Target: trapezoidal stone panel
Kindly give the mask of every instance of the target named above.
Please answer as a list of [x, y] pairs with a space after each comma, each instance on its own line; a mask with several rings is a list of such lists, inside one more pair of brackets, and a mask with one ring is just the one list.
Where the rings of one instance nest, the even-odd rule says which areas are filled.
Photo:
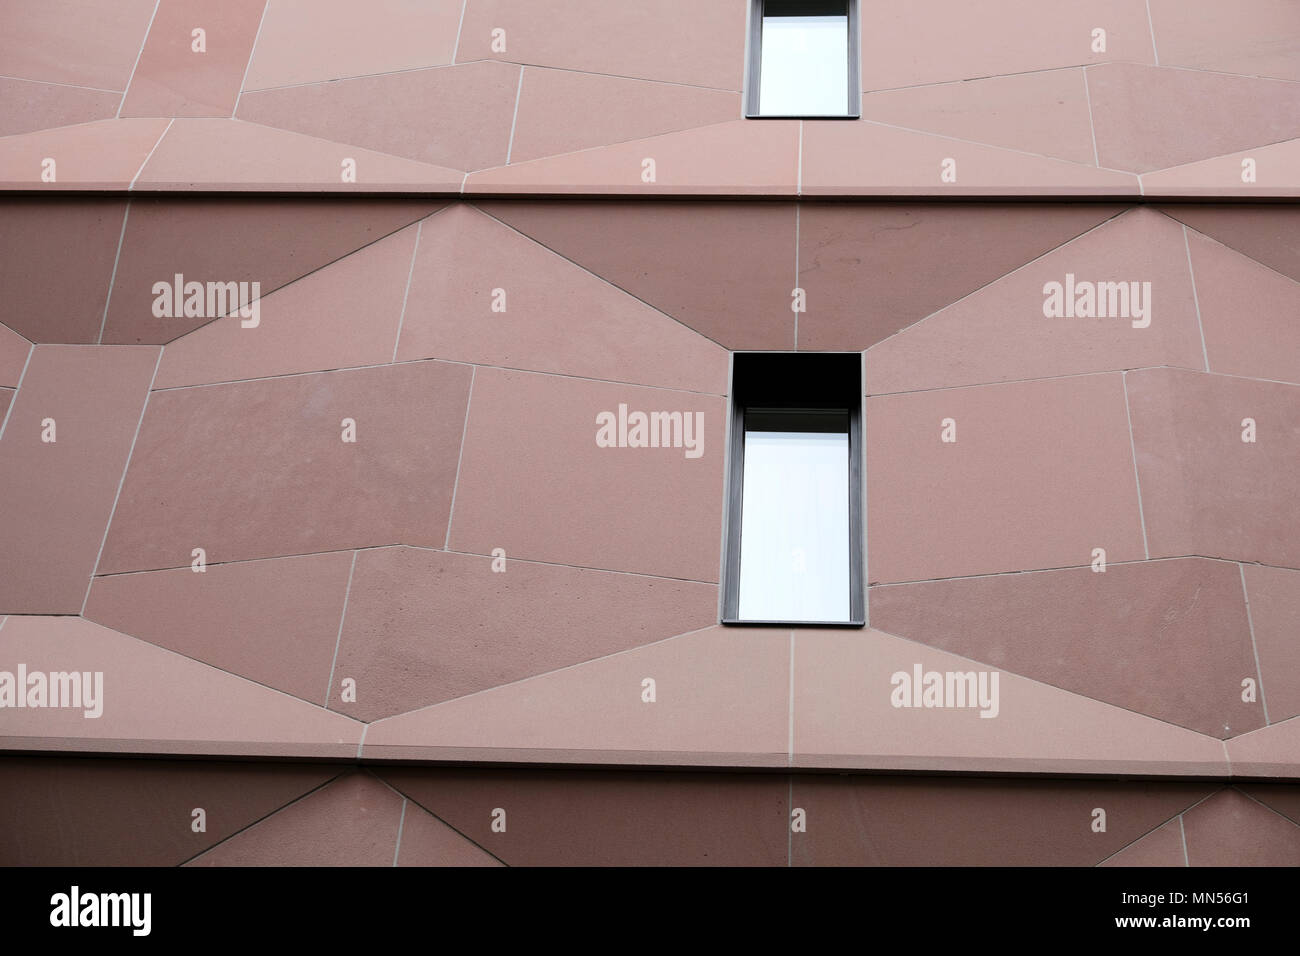
[[474, 379], [448, 545], [451, 550], [486, 555], [501, 547], [507, 557], [705, 582], [718, 580], [726, 403], [722, 397], [490, 368], [477, 368]]
[[1102, 548], [1109, 562], [1142, 559], [1144, 545], [1121, 374], [1110, 373], [1015, 383], [869, 397], [865, 404], [868, 583], [886, 583], [1036, 569], [1088, 566], [1094, 559], [1093, 549]]
[[442, 547], [450, 511], [471, 375], [467, 366], [422, 362], [154, 392], [141, 429], [100, 565], [100, 573], [183, 567], [191, 562], [193, 548], [204, 548], [207, 562], [221, 562], [405, 543]]
[[35, 347], [0, 441], [0, 612], [37, 614], [80, 613], [94, 571], [160, 354], [156, 347], [97, 348], [92, 346], [44, 345]]

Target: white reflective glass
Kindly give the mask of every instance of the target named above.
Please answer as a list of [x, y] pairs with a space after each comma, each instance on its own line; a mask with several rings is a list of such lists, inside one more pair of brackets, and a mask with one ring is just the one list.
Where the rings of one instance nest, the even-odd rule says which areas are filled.
[[759, 96], [759, 115], [793, 116], [847, 115], [848, 110], [848, 20], [846, 16], [765, 16], [763, 20]]
[[744, 443], [738, 616], [745, 621], [850, 621], [849, 480], [847, 431], [763, 431], [746, 429]]

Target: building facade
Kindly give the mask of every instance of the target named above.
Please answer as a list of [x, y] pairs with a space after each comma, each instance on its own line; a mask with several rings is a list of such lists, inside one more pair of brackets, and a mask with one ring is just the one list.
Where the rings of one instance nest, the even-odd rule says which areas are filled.
[[[0, 776], [0, 863], [12, 865], [534, 865], [1293, 865], [1300, 862], [1300, 66], [1300, 8], [1286, 0], [1007, 0], [840, 4], [848, 28], [824, 75], [852, 86], [843, 115], [765, 114], [764, 21], [793, 14], [776, 1], [232, 0], [13, 0], [0, 20]], [[776, 485], [772, 596], [788, 581], [827, 580], [823, 555], [781, 550], [812, 522], [838, 527], [841, 614], [745, 613], [740, 528], [763, 538], [742, 483], [759, 465], [736, 373], [761, 352], [766, 405], [819, 405], [797, 389], [844, 388], [847, 512], [827, 517], [822, 497]], [[852, 374], [808, 372], [807, 355], [831, 356]], [[821, 81], [767, 66], [773, 88]]]

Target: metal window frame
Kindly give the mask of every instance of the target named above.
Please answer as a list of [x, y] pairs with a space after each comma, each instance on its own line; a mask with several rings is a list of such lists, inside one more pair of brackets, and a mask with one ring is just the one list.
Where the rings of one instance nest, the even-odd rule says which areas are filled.
[[[861, 353], [733, 352], [729, 407], [727, 487], [724, 512], [724, 555], [720, 621], [723, 625], [799, 627], [865, 627], [864, 547], [863, 412]], [[815, 411], [831, 409], [848, 411], [849, 564], [850, 618], [846, 621], [749, 620], [739, 617], [740, 556], [744, 462], [744, 410], [751, 408]]]
[[861, 35], [859, 15], [859, 0], [846, 0], [848, 17], [848, 31], [846, 112], [842, 115], [763, 114], [759, 112], [759, 87], [761, 75], [763, 11], [767, 0], [750, 0], [748, 14], [744, 104], [746, 119], [856, 120], [861, 118]]

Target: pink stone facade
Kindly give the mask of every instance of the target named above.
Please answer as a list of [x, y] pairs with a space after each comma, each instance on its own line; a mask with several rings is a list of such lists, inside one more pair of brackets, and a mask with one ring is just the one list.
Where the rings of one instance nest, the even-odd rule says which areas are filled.
[[[1003, 0], [861, 5], [861, 119], [745, 119], [746, 1], [237, 0], [9, 0], [0, 13], [0, 620], [0, 865], [866, 865], [1293, 866], [1300, 863], [1300, 147], [1300, 8], [1287, 0]], [[732, 355], [740, 350], [861, 354], [866, 628], [722, 625]], [[600, 447], [596, 416], [623, 406], [702, 416], [699, 450]], [[997, 674], [997, 710], [899, 706], [892, 679], [913, 672]], [[18, 673], [79, 674], [102, 691], [95, 707], [5, 704]], [[213, 312], [213, 284], [245, 297]]]

